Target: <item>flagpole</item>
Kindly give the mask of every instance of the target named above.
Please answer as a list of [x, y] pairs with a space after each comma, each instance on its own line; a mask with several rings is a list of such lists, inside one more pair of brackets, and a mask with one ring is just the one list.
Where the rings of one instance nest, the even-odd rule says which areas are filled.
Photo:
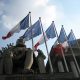
[[[80, 75], [80, 69], [75, 56], [73, 51], [71, 45], [70, 46], [72, 53], [75, 63], [79, 73]], [[79, 45], [76, 39], [77, 44], [79, 48], [80, 49]], [[74, 39], [75, 37], [73, 33]], [[72, 33], [74, 32], [72, 31], [71, 29]]]
[[[65, 58], [64, 53], [61, 47], [61, 51], [63, 58], [65, 65], [67, 72], [69, 72], [68, 66]], [[57, 37], [58, 40], [58, 35], [56, 29], [55, 29]], [[63, 28], [63, 25], [62, 26]]]
[[68, 66], [66, 60], [64, 53], [61, 47], [61, 50], [63, 58], [65, 65], [67, 72], [69, 72]]
[[[50, 69], [51, 69], [51, 73], [53, 73], [53, 69], [50, 57], [48, 49], [46, 40], [43, 28], [42, 23], [41, 25], [44, 38], [44, 40], [46, 48], [49, 61]], [[39, 17], [40, 23], [41, 21], [41, 17]]]
[[79, 50], [80, 50], [80, 47], [78, 42], [74, 34], [72, 28], [71, 30], [72, 34], [76, 40]]
[[[70, 51], [71, 49], [72, 55], [73, 57], [77, 68], [80, 74], [80, 69], [76, 59], [73, 51], [71, 45], [69, 45], [70, 47]], [[69, 44], [67, 37], [66, 36], [66, 40]]]
[[79, 73], [80, 75], [80, 69], [75, 56], [73, 51], [71, 47], [72, 46], [70, 46], [72, 53], [75, 63]]
[[[32, 33], [32, 29], [31, 31], [31, 35], [32, 43], [32, 48], [34, 51], [33, 47], [34, 45]], [[31, 12], [29, 12], [30, 17], [29, 15], [30, 19], [29, 17], [30, 21], [30, 28], [32, 26], [31, 17]]]
[[[67, 71], [68, 73], [69, 71], [68, 66], [66, 60], [64, 53], [62, 49], [61, 47], [61, 49], [64, 61]], [[62, 27], [63, 29], [63, 24]], [[66, 35], [66, 34], [65, 33], [65, 35]]]
[[[80, 47], [78, 41], [76, 40], [79, 50], [80, 50]], [[79, 74], [80, 74], [80, 70], [79, 65], [75, 65], [78, 67]], [[76, 39], [75, 35], [73, 33], [74, 38]], [[73, 32], [73, 31], [72, 30], [72, 32]], [[78, 64], [78, 63], [77, 62], [77, 64]]]

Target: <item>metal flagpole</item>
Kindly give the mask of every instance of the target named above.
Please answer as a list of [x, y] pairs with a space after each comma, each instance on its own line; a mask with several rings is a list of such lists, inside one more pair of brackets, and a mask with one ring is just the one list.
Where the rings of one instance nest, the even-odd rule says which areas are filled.
[[[74, 34], [72, 28], [71, 30], [72, 34], [75, 39], [76, 39], [75, 35]], [[76, 40], [79, 50], [80, 50], [80, 47], [78, 41]]]
[[68, 66], [66, 60], [64, 53], [61, 47], [61, 50], [63, 58], [65, 65], [67, 72], [69, 72]]
[[[34, 45], [32, 33], [32, 29], [31, 31], [31, 35], [32, 41], [32, 49], [34, 50], [34, 47], [33, 49]], [[30, 28], [32, 26], [31, 17], [31, 12], [29, 12], [30, 16], [29, 15], [30, 19], [29, 17], [30, 21], [29, 20], [30, 23]], [[34, 52], [35, 51], [33, 51], [33, 52]]]
[[[61, 51], [62, 55], [65, 65], [67, 72], [69, 72], [68, 66], [66, 61], [64, 53], [61, 47]], [[55, 29], [57, 37], [58, 40], [58, 35], [56, 29]], [[62, 26], [63, 28], [63, 25]]]
[[[70, 51], [71, 49], [72, 55], [73, 57], [77, 68], [80, 73], [80, 71], [79, 66], [76, 59], [73, 51], [71, 45], [69, 45], [70, 47]], [[66, 36], [66, 40], [69, 44], [67, 37]]]
[[[75, 63], [79, 73], [80, 75], [80, 69], [75, 56], [73, 51], [71, 45], [70, 46], [72, 53]], [[79, 45], [76, 39], [77, 44], [79, 48], [80, 49]], [[75, 37], [73, 33], [74, 39]], [[71, 29], [72, 33], [74, 32], [72, 31]]]
[[[50, 69], [51, 69], [51, 73], [53, 73], [53, 69], [50, 57], [48, 49], [46, 40], [43, 28], [42, 23], [41, 24], [42, 30], [44, 38], [44, 40], [46, 48], [49, 61]], [[41, 17], [39, 17], [40, 23], [41, 21]]]
[[80, 74], [80, 69], [75, 56], [73, 51], [71, 45], [69, 45], [72, 52], [73, 57], [77, 68]]

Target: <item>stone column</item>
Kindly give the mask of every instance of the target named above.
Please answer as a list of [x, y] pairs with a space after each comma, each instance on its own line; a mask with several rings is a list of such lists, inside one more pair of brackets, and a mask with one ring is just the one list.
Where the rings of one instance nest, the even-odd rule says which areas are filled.
[[58, 63], [58, 66], [59, 72], [64, 72], [64, 68], [61, 60], [60, 60], [56, 63]]
[[78, 78], [79, 76], [76, 66], [74, 62], [74, 61], [71, 60], [70, 63], [72, 71], [74, 75], [74, 77]]

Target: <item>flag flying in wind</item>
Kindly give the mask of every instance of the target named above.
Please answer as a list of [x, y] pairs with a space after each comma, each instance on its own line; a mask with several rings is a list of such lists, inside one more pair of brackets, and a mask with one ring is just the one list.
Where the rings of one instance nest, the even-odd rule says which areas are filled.
[[58, 38], [56, 42], [57, 42], [56, 46], [54, 43], [53, 48], [54, 53], [59, 54], [57, 55], [62, 55], [63, 52], [67, 50], [68, 45], [66, 32], [65, 31], [63, 26], [63, 24]]
[[49, 27], [45, 32], [48, 39], [51, 38], [52, 38], [56, 37], [56, 33], [57, 35], [55, 25], [53, 20], [52, 23]]
[[68, 41], [69, 45], [73, 46], [73, 45], [77, 44], [77, 42], [75, 36], [73, 32], [73, 30], [71, 30], [68, 36]]
[[64, 51], [64, 46], [63, 48], [62, 43], [61, 45], [60, 43], [55, 46], [57, 47], [53, 47], [53, 53], [57, 54], [61, 56], [62, 56], [62, 52]]
[[65, 49], [69, 47], [69, 45], [67, 41], [66, 41], [62, 43], [62, 45]]
[[14, 33], [19, 33], [21, 29], [22, 30], [23, 30], [29, 27], [30, 23], [29, 25], [30, 21], [30, 13], [21, 21], [14, 27], [7, 33], [7, 35], [2, 37], [3, 41], [4, 40], [11, 37]]
[[52, 49], [53, 53], [54, 53], [58, 55], [62, 56], [62, 52], [63, 54], [65, 50], [66, 53], [69, 46], [67, 41], [66, 41], [62, 43], [58, 43], [57, 39], [56, 41], [52, 47], [53, 51]]
[[67, 40], [67, 36], [65, 31], [63, 25], [62, 26], [59, 37], [58, 38], [58, 42], [61, 43], [62, 43]]
[[41, 28], [41, 24], [42, 24], [40, 20], [38, 20], [38, 21], [34, 23], [31, 27], [29, 27], [22, 37], [22, 39], [23, 37], [25, 41], [27, 41], [41, 34], [42, 32]]
[[37, 47], [45, 42], [44, 39], [44, 35], [45, 37], [46, 42], [49, 38], [53, 38], [56, 37], [56, 30], [55, 26], [54, 21], [52, 23], [45, 32], [43, 37], [43, 35], [42, 35], [38, 42], [35, 44], [34, 48], [37, 49]]
[[65, 48], [69, 47], [68, 43], [69, 42], [65, 41], [62, 43], [58, 43], [58, 41], [56, 40], [53, 46], [53, 48], [57, 46], [59, 44], [60, 44]]

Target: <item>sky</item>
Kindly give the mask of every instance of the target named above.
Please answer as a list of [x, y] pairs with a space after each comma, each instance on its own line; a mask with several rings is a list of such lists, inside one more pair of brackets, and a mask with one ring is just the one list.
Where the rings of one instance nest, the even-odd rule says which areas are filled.
[[[48, 28], [52, 21], [56, 22], [55, 23], [55, 24], [57, 31], [58, 35], [59, 35], [61, 27], [61, 25], [64, 25], [64, 29], [65, 29], [67, 35], [68, 35], [71, 29], [72, 29], [77, 39], [80, 38], [80, 32], [79, 34], [80, 28], [80, 8], [79, 10], [80, 6], [80, 0], [0, 0], [0, 47], [5, 47], [6, 45], [10, 43], [14, 43], [15, 46], [16, 41], [20, 36], [24, 34], [25, 30], [20, 32], [21, 33], [16, 33], [10, 38], [6, 40], [2, 40], [2, 36], [6, 35], [9, 31], [12, 28], [28, 14], [30, 10], [31, 14], [32, 24], [34, 24], [39, 18], [40, 16], [42, 21], [44, 31]], [[51, 46], [55, 43], [53, 42], [57, 39], [55, 38], [53, 39], [51, 39], [47, 41], [47, 44], [49, 52], [50, 52]], [[43, 51], [46, 56], [47, 56], [46, 47], [45, 49], [45, 44], [41, 45], [38, 47]], [[32, 45], [31, 40], [26, 42], [26, 46], [31, 48], [31, 46], [32, 48], [31, 43]], [[39, 36], [35, 38], [34, 39], [34, 44], [36, 43], [40, 36]]]

